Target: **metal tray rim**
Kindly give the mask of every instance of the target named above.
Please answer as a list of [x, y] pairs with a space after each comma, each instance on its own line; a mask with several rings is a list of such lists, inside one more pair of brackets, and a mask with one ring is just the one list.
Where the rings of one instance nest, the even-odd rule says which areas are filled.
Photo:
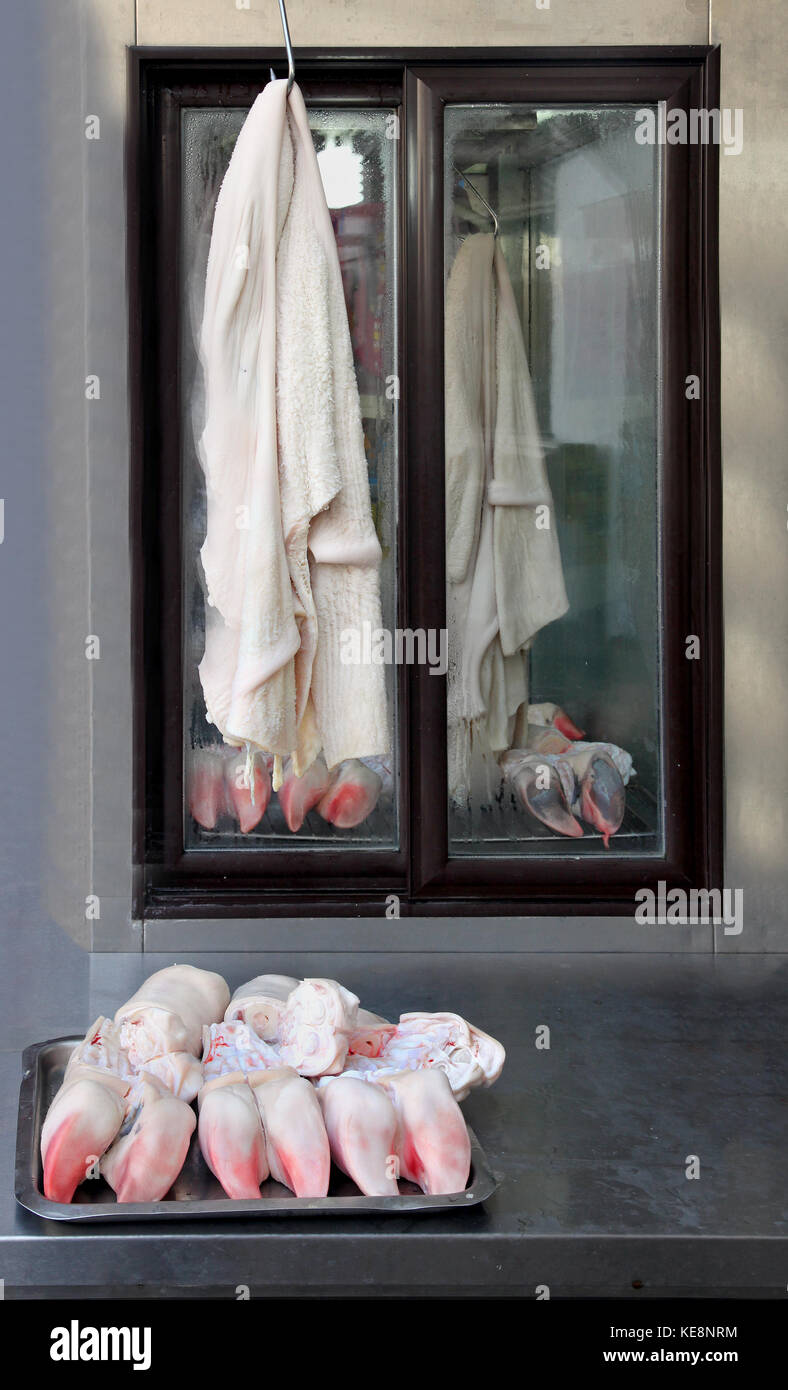
[[214, 1218], [338, 1215], [394, 1213], [399, 1215], [462, 1209], [485, 1202], [498, 1187], [498, 1181], [473, 1130], [467, 1125], [471, 1146], [471, 1182], [463, 1193], [434, 1196], [418, 1193], [393, 1197], [335, 1196], [313, 1199], [290, 1196], [235, 1200], [227, 1198], [172, 1200], [144, 1203], [57, 1203], [45, 1197], [38, 1185], [40, 1131], [38, 1093], [42, 1062], [46, 1050], [57, 1045], [77, 1045], [81, 1037], [68, 1035], [29, 1045], [22, 1054], [23, 1072], [20, 1088], [15, 1169], [15, 1199], [22, 1207], [41, 1218], [63, 1222], [123, 1222], [146, 1221], [162, 1222]]

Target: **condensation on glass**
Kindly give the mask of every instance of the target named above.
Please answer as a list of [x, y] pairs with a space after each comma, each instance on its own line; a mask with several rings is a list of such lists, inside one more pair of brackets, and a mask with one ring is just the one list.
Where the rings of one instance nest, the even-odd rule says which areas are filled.
[[[445, 107], [445, 211], [447, 467], [447, 601], [449, 624], [449, 837], [451, 855], [664, 854], [661, 759], [660, 394], [660, 278], [661, 166], [658, 147], [639, 142], [635, 105], [537, 108], [521, 104], [462, 104]], [[504, 610], [524, 591], [536, 615], [555, 612], [556, 552], [541, 550], [534, 560], [528, 527], [554, 527], [568, 608], [537, 629], [522, 651], [505, 657], [473, 693], [499, 710], [494, 736], [464, 686], [496, 628], [482, 623], [496, 601]], [[494, 232], [503, 260], [500, 278], [492, 274], [492, 328], [480, 330], [479, 302], [488, 275], [483, 243], [466, 243]], [[460, 513], [477, 494], [458, 491], [457, 474], [472, 476], [481, 448], [484, 482], [470, 516]], [[476, 528], [470, 569], [476, 596], [462, 570], [468, 526]], [[501, 309], [512, 297], [523, 351]], [[571, 748], [581, 730], [587, 743], [615, 745], [615, 752]], [[556, 729], [553, 705], [566, 712], [576, 728]], [[458, 382], [473, 397], [457, 418]], [[483, 554], [484, 508], [493, 540]], [[531, 556], [528, 573], [521, 573], [516, 554]], [[605, 836], [620, 809], [624, 815], [616, 834]], [[509, 613], [506, 634], [523, 635]], [[535, 414], [529, 416], [527, 371]], [[492, 333], [486, 350], [479, 335]]]
[[[397, 716], [393, 665], [385, 669], [394, 748], [388, 758], [368, 760], [382, 778], [383, 787], [375, 809], [357, 829], [337, 829], [311, 810], [296, 833], [289, 831], [275, 794], [258, 826], [244, 835], [228, 801], [209, 831], [190, 812], [190, 791], [207, 758], [230, 757], [213, 725], [208, 724], [198, 670], [204, 647], [204, 583], [199, 555], [205, 532], [205, 489], [195, 443], [201, 429], [201, 376], [196, 350], [202, 311], [206, 268], [216, 199], [247, 110], [240, 108], [186, 108], [182, 114], [181, 359], [184, 596], [183, 629], [184, 711], [184, 841], [186, 849], [336, 848], [343, 844], [374, 848], [397, 848]], [[359, 390], [374, 521], [382, 547], [381, 592], [384, 629], [396, 629], [397, 401], [385, 387], [397, 369], [397, 188], [396, 140], [391, 139], [391, 114], [386, 108], [309, 108], [309, 119], [337, 240]]]

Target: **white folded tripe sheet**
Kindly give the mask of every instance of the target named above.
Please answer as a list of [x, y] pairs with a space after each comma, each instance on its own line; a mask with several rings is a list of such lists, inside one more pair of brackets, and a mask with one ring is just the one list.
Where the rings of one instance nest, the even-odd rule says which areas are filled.
[[241, 131], [217, 201], [208, 264], [200, 347], [205, 389], [205, 424], [197, 449], [206, 478], [207, 530], [201, 553], [207, 589], [205, 653], [199, 668], [209, 717], [228, 742], [292, 758], [300, 776], [322, 749], [329, 769], [345, 759], [386, 754], [390, 748], [383, 667], [370, 661], [352, 666], [341, 662], [342, 631], [382, 626], [379, 584], [380, 547], [373, 523], [358, 393], [336, 244], [301, 91], [275, 79], [258, 96]]
[[448, 702], [449, 790], [458, 801], [471, 795], [470, 779], [476, 743], [483, 757], [511, 747], [517, 709], [528, 700], [527, 664], [529, 643], [541, 628], [563, 615], [568, 608], [551, 493], [542, 450], [520, 321], [501, 246], [491, 233], [467, 236], [456, 256], [447, 284], [445, 314], [445, 404], [447, 615], [449, 632]]

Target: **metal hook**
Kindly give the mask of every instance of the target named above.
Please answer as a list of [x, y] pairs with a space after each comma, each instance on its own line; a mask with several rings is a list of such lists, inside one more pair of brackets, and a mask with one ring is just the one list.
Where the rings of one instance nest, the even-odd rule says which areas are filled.
[[[288, 63], [287, 96], [291, 92], [295, 79], [295, 69], [286, 10], [284, 0], [278, 0], [280, 14], [283, 30], [285, 47]], [[273, 67], [269, 68], [271, 80], [277, 80]]]
[[499, 233], [499, 223], [498, 218], [494, 210], [478, 189], [463, 171], [457, 165], [452, 159], [452, 167], [460, 177], [476, 195], [492, 217], [494, 225], [494, 237], [497, 237]]

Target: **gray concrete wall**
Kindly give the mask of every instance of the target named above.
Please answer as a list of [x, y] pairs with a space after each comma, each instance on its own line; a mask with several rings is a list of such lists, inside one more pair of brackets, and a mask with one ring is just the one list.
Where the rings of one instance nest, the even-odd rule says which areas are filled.
[[[123, 165], [126, 44], [279, 44], [278, 8], [272, 0], [146, 0], [32, 0], [27, 7], [7, 7], [0, 22], [6, 81], [10, 207], [2, 264], [7, 283], [3, 344], [6, 534], [0, 553], [6, 668], [4, 681], [2, 882], [11, 931], [28, 934], [30, 961], [72, 959], [67, 938], [101, 951], [142, 949], [143, 930], [131, 921], [131, 719], [129, 631], [127, 334]], [[399, 940], [437, 949], [480, 949], [505, 942], [509, 949], [784, 950], [787, 721], [782, 694], [786, 670], [786, 356], [784, 248], [787, 215], [785, 143], [781, 134], [788, 16], [770, 0], [561, 0], [544, 10], [525, 0], [428, 0], [385, 8], [375, 0], [289, 0], [293, 44], [372, 46], [445, 44], [447, 15], [457, 45], [722, 43], [723, 105], [743, 107], [746, 139], [741, 156], [721, 158], [721, 237], [725, 526], [727, 884], [745, 889], [745, 930], [738, 938], [699, 929], [640, 928], [618, 919], [546, 919], [501, 923], [412, 923], [399, 929]], [[392, 949], [375, 923], [193, 923], [188, 940], [170, 924], [149, 927], [147, 945], [156, 949], [268, 947], [296, 933], [306, 950], [332, 943], [362, 949]], [[101, 638], [100, 661], [85, 660], [85, 640], [91, 633]], [[100, 400], [85, 400], [86, 375], [100, 376]], [[83, 121], [100, 116], [100, 140], [87, 141]], [[85, 916], [90, 894], [101, 902], [98, 921]]]
[[788, 149], [785, 142], [786, 70], [788, 63], [788, 10], [772, 0], [713, 0], [712, 40], [722, 46], [722, 103], [743, 109], [745, 141], [741, 156], [721, 158], [720, 226], [722, 345], [722, 425], [723, 429], [726, 778], [726, 872], [728, 882], [744, 887], [747, 924], [741, 936], [724, 938], [724, 950], [785, 950], [788, 913], [788, 712], [788, 530], [788, 394], [785, 387], [788, 358], [785, 251], [788, 240]]

